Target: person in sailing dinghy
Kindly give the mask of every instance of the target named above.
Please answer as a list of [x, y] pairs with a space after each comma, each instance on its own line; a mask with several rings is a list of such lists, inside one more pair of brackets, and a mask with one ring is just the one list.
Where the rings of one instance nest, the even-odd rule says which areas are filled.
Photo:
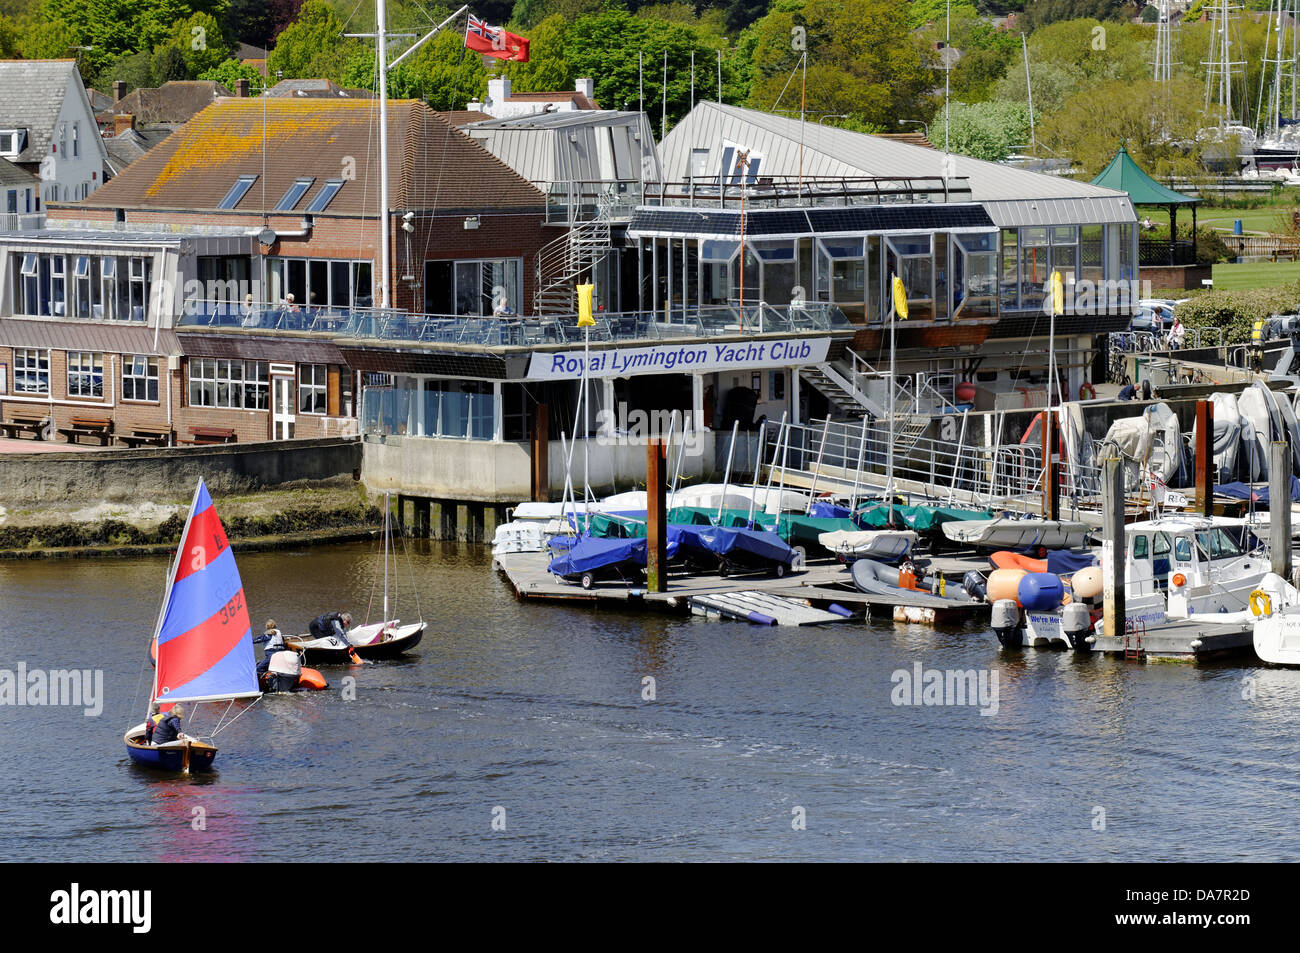
[[276, 625], [275, 620], [271, 619], [266, 621], [264, 634], [253, 639], [254, 644], [265, 643], [263, 648], [264, 654], [262, 661], [257, 664], [256, 672], [260, 676], [266, 673], [272, 655], [285, 649], [282, 633]]
[[261, 678], [263, 691], [270, 693], [297, 691], [302, 670], [301, 660], [295, 651], [282, 650], [269, 657], [267, 673]]
[[162, 718], [152, 733], [152, 745], [162, 745], [175, 741], [180, 737], [181, 721], [184, 716], [184, 710], [182, 705], [178, 704], [172, 707]]
[[323, 639], [332, 636], [336, 638], [345, 646], [350, 644], [346, 634], [348, 629], [352, 627], [353, 619], [349, 613], [336, 611], [320, 615], [309, 624], [309, 631], [314, 639]]

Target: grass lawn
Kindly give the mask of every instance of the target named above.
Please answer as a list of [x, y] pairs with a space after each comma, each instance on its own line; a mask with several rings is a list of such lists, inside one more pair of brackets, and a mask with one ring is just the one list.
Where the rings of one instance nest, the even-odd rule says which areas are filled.
[[1275, 287], [1300, 280], [1300, 262], [1264, 262], [1260, 263], [1226, 264], [1217, 264], [1213, 266], [1214, 290], [1233, 290]]
[[[1294, 200], [1283, 201], [1263, 208], [1245, 209], [1218, 208], [1202, 206], [1197, 213], [1197, 224], [1228, 232], [1232, 231], [1235, 220], [1241, 219], [1244, 232], [1276, 233], [1282, 230], [1282, 219], [1289, 216], [1296, 209], [1295, 201], [1300, 199], [1299, 193]], [[1137, 210], [1139, 222], [1148, 217], [1158, 225], [1167, 226], [1169, 217], [1165, 209], [1141, 207]], [[1180, 209], [1178, 215], [1180, 226], [1191, 222], [1191, 209]]]

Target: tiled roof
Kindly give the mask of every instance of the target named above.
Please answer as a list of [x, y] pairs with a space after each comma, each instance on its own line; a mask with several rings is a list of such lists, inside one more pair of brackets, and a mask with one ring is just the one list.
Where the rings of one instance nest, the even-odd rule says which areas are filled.
[[0, 186], [30, 186], [39, 184], [39, 179], [34, 175], [19, 167], [6, 159], [0, 158]]
[[288, 79], [279, 82], [267, 90], [264, 95], [275, 97], [290, 97], [343, 98], [366, 99], [374, 98], [374, 94], [369, 89], [344, 88], [327, 79]]
[[21, 163], [40, 161], [49, 152], [54, 126], [63, 103], [70, 79], [76, 70], [75, 61], [70, 60], [0, 60], [0, 128], [27, 128], [26, 149], [14, 160]]
[[568, 101], [572, 103], [575, 108], [583, 110], [595, 110], [600, 108], [595, 101], [587, 97], [583, 92], [569, 91], [513, 92], [506, 98], [505, 102], [539, 102], [544, 103], [553, 102], [558, 103]]
[[474, 123], [486, 121], [490, 121], [492, 117], [482, 112], [474, 110], [454, 110], [450, 111], [440, 111], [436, 114], [445, 119], [454, 126], [458, 128]]
[[140, 158], [170, 135], [169, 131], [162, 129], [148, 129], [144, 130], [130, 129], [118, 135], [104, 138], [104, 141], [113, 175], [119, 174], [128, 166]]
[[109, 114], [134, 115], [138, 125], [180, 125], [220, 97], [229, 97], [234, 94], [221, 84], [213, 81], [170, 81], [157, 88], [138, 88], [114, 104]]
[[[311, 176], [316, 180], [294, 211], [303, 212], [329, 179], [344, 178], [344, 184], [324, 215], [375, 215], [378, 208], [378, 100], [285, 99], [260, 97], [219, 100], [82, 202], [81, 207], [215, 210], [241, 174], [259, 177], [233, 211], [246, 214], [273, 208], [297, 178]], [[454, 211], [504, 209], [541, 210], [545, 200], [537, 189], [422, 103], [406, 100], [389, 103], [390, 201], [393, 209]]]

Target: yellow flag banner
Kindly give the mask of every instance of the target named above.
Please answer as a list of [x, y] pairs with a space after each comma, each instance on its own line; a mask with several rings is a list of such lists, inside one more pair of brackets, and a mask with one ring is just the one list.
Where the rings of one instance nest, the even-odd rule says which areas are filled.
[[595, 326], [593, 315], [593, 301], [594, 285], [590, 284], [577, 285], [579, 314], [578, 327], [586, 327]]
[[899, 319], [906, 320], [908, 316], [908, 309], [906, 291], [900, 277], [894, 275], [892, 288], [895, 313]]
[[1063, 315], [1064, 299], [1064, 295], [1062, 278], [1059, 271], [1053, 271], [1051, 278], [1051, 296], [1053, 313], [1056, 315]]

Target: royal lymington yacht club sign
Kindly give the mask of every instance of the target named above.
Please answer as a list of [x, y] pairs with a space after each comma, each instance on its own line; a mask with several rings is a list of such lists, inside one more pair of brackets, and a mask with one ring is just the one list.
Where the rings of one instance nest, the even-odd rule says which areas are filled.
[[551, 352], [536, 352], [531, 355], [527, 378], [531, 380], [556, 380], [582, 377], [586, 361], [586, 376], [595, 378], [622, 377], [643, 374], [682, 373], [707, 373], [754, 368], [800, 366], [825, 363], [831, 341], [826, 337], [719, 343], [689, 343], [585, 350], [581, 349]]

